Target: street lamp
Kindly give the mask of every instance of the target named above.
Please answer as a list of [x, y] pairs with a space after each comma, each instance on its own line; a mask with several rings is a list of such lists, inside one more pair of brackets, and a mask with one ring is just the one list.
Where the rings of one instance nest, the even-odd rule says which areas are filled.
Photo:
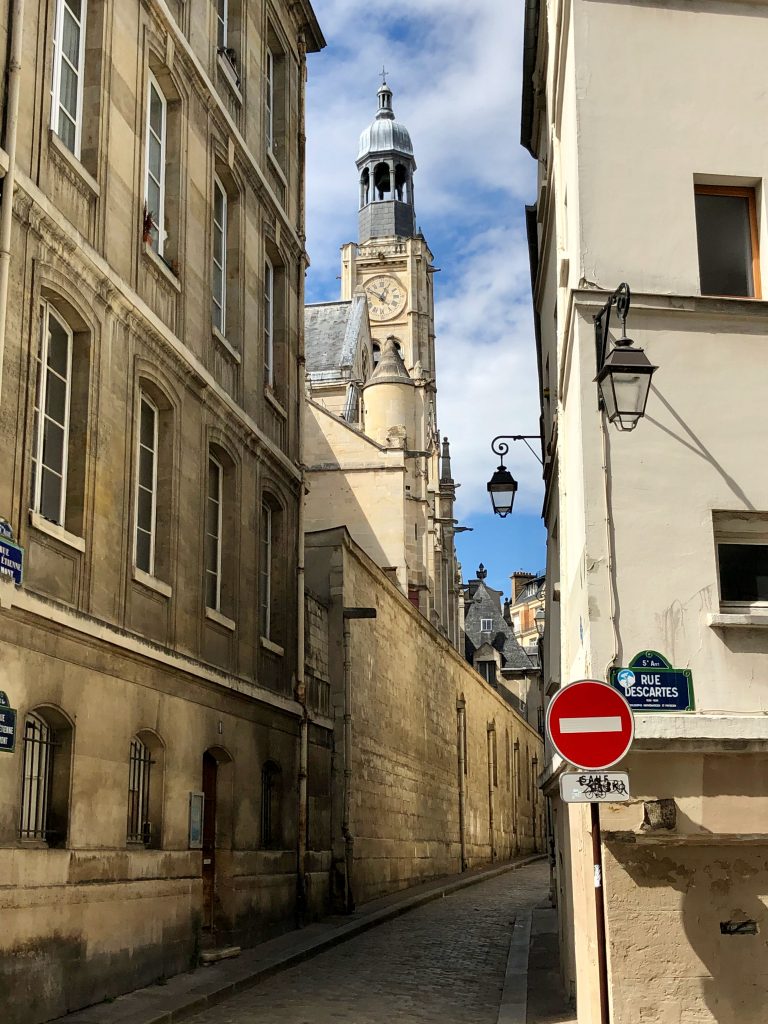
[[540, 435], [499, 435], [492, 440], [491, 445], [492, 452], [500, 457], [500, 464], [487, 485], [487, 489], [490, 494], [494, 513], [504, 518], [511, 513], [518, 484], [504, 464], [503, 457], [509, 453], [509, 446], [505, 441], [512, 440], [517, 441], [522, 440], [541, 463], [540, 458], [528, 443], [530, 439], [540, 440]]
[[[598, 373], [595, 379], [598, 384], [601, 401], [609, 422], [615, 423], [618, 429], [625, 431], [633, 430], [645, 412], [652, 376], [657, 367], [651, 364], [642, 349], [635, 347], [634, 342], [626, 334], [626, 321], [631, 301], [631, 295], [629, 285], [623, 282], [612, 294], [594, 319], [598, 364]], [[611, 307], [615, 305], [621, 322], [622, 334], [615, 342], [613, 349], [607, 354]]]
[[545, 630], [546, 619], [546, 615], [543, 607], [541, 605], [537, 610], [534, 617], [534, 622], [539, 638], [543, 638]]

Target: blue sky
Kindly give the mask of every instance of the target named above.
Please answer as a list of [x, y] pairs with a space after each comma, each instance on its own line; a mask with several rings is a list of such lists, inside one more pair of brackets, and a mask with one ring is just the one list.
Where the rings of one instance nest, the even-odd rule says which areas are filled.
[[396, 116], [411, 132], [418, 167], [414, 181], [416, 217], [436, 258], [438, 425], [451, 442], [454, 476], [458, 482], [457, 517], [473, 530], [457, 538], [465, 579], [484, 561], [491, 585], [508, 590], [508, 575], [517, 568], [543, 569], [545, 535], [540, 516], [543, 489], [540, 466], [523, 444], [514, 444], [506, 462], [520, 485], [513, 515], [502, 521], [492, 515], [485, 486], [497, 464], [489, 443], [496, 433], [536, 433], [538, 404], [524, 205], [535, 197], [535, 163], [519, 144], [523, 2], [491, 0], [398, 0], [374, 7], [353, 0], [314, 0], [314, 7], [329, 45], [320, 54], [310, 55], [307, 94], [307, 231], [311, 266], [307, 280], [307, 302], [338, 297], [339, 247], [357, 236], [357, 189], [355, 159], [359, 134], [375, 116], [382, 63], [386, 66]]

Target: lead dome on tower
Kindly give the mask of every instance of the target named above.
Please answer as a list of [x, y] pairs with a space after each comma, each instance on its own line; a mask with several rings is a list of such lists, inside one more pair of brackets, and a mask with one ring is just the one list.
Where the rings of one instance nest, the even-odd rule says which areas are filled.
[[413, 147], [408, 129], [400, 122], [396, 121], [392, 106], [392, 92], [385, 82], [378, 91], [379, 107], [374, 121], [361, 133], [357, 159], [359, 161], [372, 154], [390, 152], [394, 151], [413, 158]]

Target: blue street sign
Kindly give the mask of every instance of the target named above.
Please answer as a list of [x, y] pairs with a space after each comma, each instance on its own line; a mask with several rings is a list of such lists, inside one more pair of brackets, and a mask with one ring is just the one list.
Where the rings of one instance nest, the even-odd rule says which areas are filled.
[[8, 539], [12, 541], [14, 540], [13, 530], [10, 523], [4, 518], [0, 517], [0, 537]]
[[16, 585], [20, 585], [22, 581], [23, 571], [23, 549], [14, 543], [3, 537], [0, 537], [0, 576], [4, 576], [12, 578]]
[[653, 651], [643, 651], [636, 655], [627, 668], [613, 668], [610, 673], [610, 684], [625, 696], [631, 708], [636, 711], [647, 711], [670, 712], [691, 711], [695, 709], [692, 674], [690, 669], [675, 669], [660, 653]]
[[15, 748], [16, 732], [16, 710], [6, 707], [0, 707], [0, 751], [13, 752]]

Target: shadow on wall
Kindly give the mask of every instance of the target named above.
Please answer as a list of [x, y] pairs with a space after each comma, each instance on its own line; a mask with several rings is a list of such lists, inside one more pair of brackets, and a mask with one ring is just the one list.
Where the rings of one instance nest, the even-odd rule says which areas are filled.
[[[630, 895], [639, 905], [630, 907], [627, 900], [611, 911], [631, 917], [636, 957], [632, 974], [634, 980], [644, 979], [643, 991], [657, 1013], [662, 999], [669, 1016], [663, 1020], [711, 1020], [720, 1024], [756, 1024], [765, 1020], [768, 1003], [768, 846], [713, 846], [644, 847], [609, 844], [611, 855], [636, 887]], [[614, 1003], [625, 1001], [625, 1014], [617, 1013], [616, 1021], [638, 1020], [643, 996], [637, 988], [635, 997], [627, 1002], [625, 979], [614, 980]], [[650, 889], [671, 889], [668, 900], [649, 895]], [[622, 952], [611, 945], [611, 959]], [[634, 960], [623, 961], [632, 969]]]

